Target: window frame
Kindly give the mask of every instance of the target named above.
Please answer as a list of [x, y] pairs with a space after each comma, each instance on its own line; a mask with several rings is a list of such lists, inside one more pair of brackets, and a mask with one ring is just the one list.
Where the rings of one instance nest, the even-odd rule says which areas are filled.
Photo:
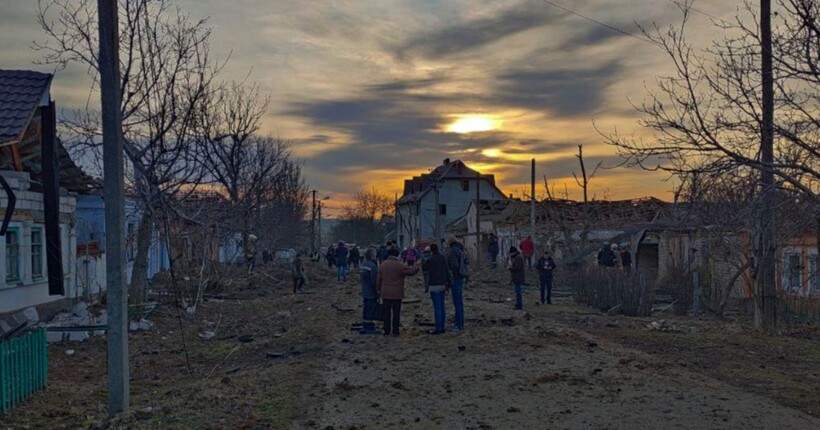
[[468, 180], [461, 180], [460, 182], [460, 186], [462, 191], [469, 192], [470, 188], [470, 181]]
[[[32, 226], [30, 236], [30, 246], [31, 268], [32, 279], [39, 280], [45, 278], [45, 265], [43, 260], [45, 245], [44, 228], [37, 226]], [[34, 233], [39, 232], [40, 241], [39, 246], [39, 273], [35, 273], [35, 250]]]
[[[783, 256], [783, 272], [784, 290], [792, 292], [796, 292], [801, 290], [803, 282], [802, 263], [802, 252], [793, 249], [784, 251]], [[792, 274], [793, 269], [790, 261], [792, 257], [796, 258], [798, 263], [796, 272], [797, 278], [797, 285], [792, 285]]]

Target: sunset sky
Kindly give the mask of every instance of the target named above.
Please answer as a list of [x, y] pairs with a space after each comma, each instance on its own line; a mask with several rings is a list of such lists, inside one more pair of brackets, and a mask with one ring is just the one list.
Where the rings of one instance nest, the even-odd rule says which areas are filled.
[[[263, 131], [293, 141], [295, 154], [304, 159], [304, 172], [309, 186], [331, 196], [330, 206], [339, 205], [358, 189], [374, 186], [387, 193], [399, 192], [403, 179], [435, 167], [444, 157], [457, 158], [496, 177], [502, 190], [520, 195], [529, 180], [529, 158], [537, 158], [539, 182], [544, 175], [575, 192], [570, 173], [578, 167], [573, 155], [583, 143], [589, 164], [615, 165], [619, 161], [613, 148], [604, 145], [592, 122], [602, 129], [641, 133], [631, 101], [639, 104], [645, 96], [644, 86], [653, 87], [655, 76], [669, 70], [668, 59], [653, 45], [590, 22], [538, 0], [353, 0], [317, 1], [269, 0], [187, 0], [174, 2], [197, 18], [211, 17], [213, 55], [223, 58], [232, 53], [223, 78], [240, 80], [249, 74], [272, 99]], [[0, 17], [0, 68], [51, 70], [33, 63], [40, 58], [30, 43], [44, 38], [35, 20], [36, 1], [3, 1]], [[668, 25], [680, 20], [680, 12], [671, 0], [554, 0], [585, 15], [630, 32], [638, 32], [635, 23]], [[652, 195], [668, 199], [671, 186], [664, 175], [623, 168], [601, 171], [593, 186], [596, 197], [627, 198]], [[83, 67], [71, 67], [57, 74], [52, 97], [64, 109], [82, 108], [88, 99], [89, 78]], [[704, 14], [694, 14], [691, 30], [702, 47], [720, 34]], [[716, 16], [732, 17], [740, 2], [733, 0], [700, 0], [695, 6]]]

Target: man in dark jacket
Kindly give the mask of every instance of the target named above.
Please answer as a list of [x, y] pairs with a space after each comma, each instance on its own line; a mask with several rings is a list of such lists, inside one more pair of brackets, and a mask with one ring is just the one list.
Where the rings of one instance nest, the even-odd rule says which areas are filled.
[[551, 304], [551, 294], [553, 279], [553, 270], [557, 267], [548, 250], [544, 250], [543, 254], [537, 262], [537, 268], [539, 272], [540, 290], [540, 300], [542, 304]]
[[511, 283], [513, 284], [516, 298], [515, 310], [519, 310], [523, 309], [522, 289], [525, 282], [525, 264], [522, 255], [516, 247], [512, 246], [509, 251], [510, 257], [510, 267], [509, 267], [511, 278]]
[[609, 242], [605, 242], [603, 246], [599, 252], [597, 258], [599, 266], [608, 267], [614, 267], [616, 257], [610, 246]]
[[388, 257], [387, 252], [387, 246], [385, 245], [381, 245], [378, 250], [377, 254], [378, 258], [378, 263], [380, 264], [385, 261]]
[[336, 255], [335, 246], [332, 244], [328, 246], [325, 256], [326, 260], [327, 260], [328, 268], [333, 269], [336, 259]]
[[423, 264], [422, 269], [427, 273], [428, 279], [428, 287], [433, 305], [435, 324], [435, 330], [430, 334], [441, 334], [445, 332], [445, 290], [451, 283], [451, 277], [450, 272], [446, 258], [439, 252], [438, 244], [432, 244], [429, 246], [431, 254], [429, 258]]
[[632, 258], [631, 254], [629, 250], [629, 246], [628, 242], [621, 245], [620, 257], [622, 268], [625, 273], [630, 273], [632, 264]]
[[354, 245], [350, 251], [349, 250], [349, 255], [348, 260], [353, 269], [358, 269], [360, 262], [360, 252], [358, 246]]
[[373, 320], [373, 313], [377, 305], [378, 296], [376, 290], [378, 271], [378, 267], [375, 260], [375, 250], [368, 249], [365, 254], [365, 260], [361, 265], [360, 269], [361, 275], [363, 305], [363, 320], [368, 321]]
[[490, 234], [490, 242], [488, 246], [488, 253], [490, 261], [491, 268], [494, 269], [497, 267], [497, 258], [500, 251], [499, 243], [498, 239], [494, 234]]
[[347, 262], [349, 251], [344, 242], [343, 241], [339, 241], [336, 251], [337, 280], [341, 282], [342, 281], [346, 281], [347, 277]]
[[452, 297], [455, 313], [454, 330], [459, 331], [464, 329], [464, 320], [465, 322], [464, 311], [463, 296], [464, 286], [469, 275], [469, 263], [466, 252], [462, 244], [458, 242], [455, 236], [451, 235], [446, 239], [450, 248], [450, 252], [447, 258], [448, 266], [451, 272], [452, 280]]

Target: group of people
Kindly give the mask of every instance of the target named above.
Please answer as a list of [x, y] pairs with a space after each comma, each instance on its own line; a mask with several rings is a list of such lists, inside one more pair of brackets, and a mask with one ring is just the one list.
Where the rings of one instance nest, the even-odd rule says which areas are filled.
[[628, 273], [631, 271], [632, 261], [632, 257], [629, 248], [629, 243], [624, 243], [618, 244], [605, 242], [599, 251], [597, 257], [597, 262], [599, 266], [605, 267], [620, 268]]
[[347, 281], [348, 267], [352, 267], [354, 270], [359, 268], [363, 257], [359, 248], [357, 245], [348, 246], [344, 241], [340, 241], [330, 245], [327, 249], [325, 256], [329, 269], [336, 268], [337, 276], [337, 281], [343, 282]]
[[[533, 258], [535, 254], [535, 242], [531, 236], [528, 236], [521, 240], [517, 249], [521, 254], [527, 268], [532, 268], [533, 264]], [[498, 257], [500, 251], [500, 245], [498, 237], [491, 232], [487, 249], [487, 258], [491, 268], [496, 270]]]
[[[524, 251], [512, 246], [509, 250], [509, 256], [508, 265], [515, 294], [515, 309], [519, 310], [523, 309], [523, 289], [526, 282], [526, 269], [532, 266], [526, 261], [531, 261], [532, 254], [528, 260], [524, 255]], [[552, 304], [553, 273], [557, 266], [552, 258], [548, 249], [545, 249], [535, 265], [539, 275], [540, 304]], [[528, 235], [527, 239], [532, 244], [532, 239]]]
[[402, 301], [405, 296], [405, 280], [422, 270], [424, 291], [430, 294], [435, 322], [431, 334], [437, 335], [445, 332], [446, 311], [445, 300], [447, 290], [451, 291], [455, 314], [453, 330], [459, 331], [464, 329], [464, 311], [463, 294], [464, 286], [469, 275], [469, 263], [464, 246], [451, 235], [446, 241], [447, 249], [446, 255], [439, 245], [434, 243], [419, 251], [415, 245], [401, 251], [391, 241], [376, 249], [368, 249], [365, 253], [365, 260], [361, 266], [361, 275], [363, 306], [363, 316], [364, 321], [382, 320], [384, 324], [384, 334], [395, 336], [400, 335]]

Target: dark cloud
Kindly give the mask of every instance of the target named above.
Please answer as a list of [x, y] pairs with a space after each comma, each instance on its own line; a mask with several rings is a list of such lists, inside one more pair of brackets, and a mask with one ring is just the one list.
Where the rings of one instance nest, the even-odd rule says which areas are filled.
[[461, 22], [454, 25], [429, 32], [410, 39], [395, 49], [396, 54], [401, 58], [410, 55], [420, 56], [429, 59], [440, 59], [447, 56], [473, 50], [527, 30], [545, 25], [557, 21], [555, 20], [564, 14], [553, 9], [539, 6], [535, 7], [530, 3], [524, 3], [502, 12], [496, 16]]
[[591, 116], [603, 108], [606, 101], [606, 89], [620, 78], [623, 69], [619, 62], [614, 61], [595, 67], [586, 66], [582, 68], [549, 69], [524, 68], [501, 73], [487, 101], [503, 105], [536, 110], [545, 110], [555, 117]]

